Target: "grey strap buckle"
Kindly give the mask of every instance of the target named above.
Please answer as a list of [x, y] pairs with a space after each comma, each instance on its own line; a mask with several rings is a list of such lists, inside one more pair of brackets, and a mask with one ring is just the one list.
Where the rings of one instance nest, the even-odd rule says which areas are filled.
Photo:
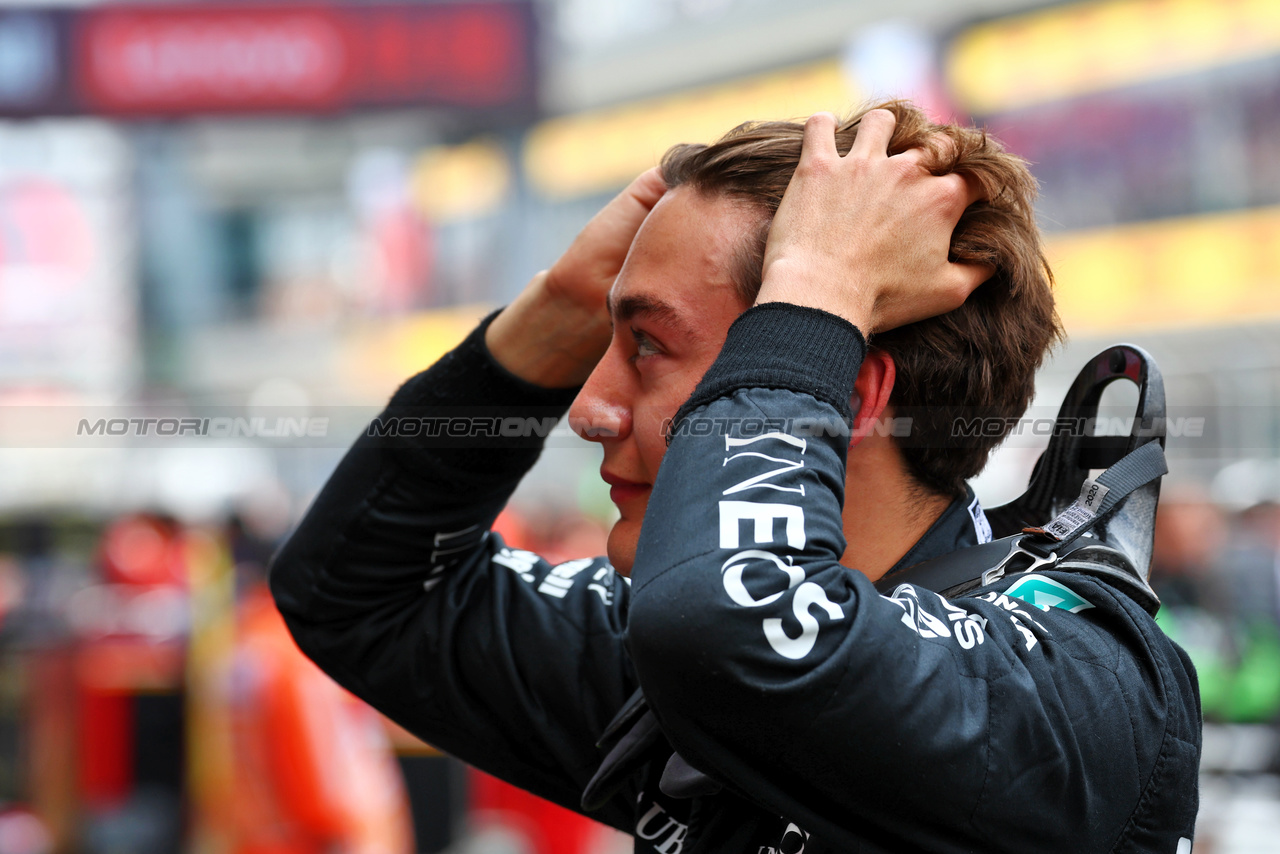
[[1008, 553], [998, 564], [984, 572], [981, 577], [981, 585], [985, 586], [995, 582], [1005, 575], [1010, 562], [1020, 554], [1030, 559], [1029, 565], [1017, 572], [1029, 572], [1045, 567], [1051, 567], [1057, 562], [1058, 556], [1056, 552], [1039, 553], [1025, 548], [1020, 540], [1015, 543]]

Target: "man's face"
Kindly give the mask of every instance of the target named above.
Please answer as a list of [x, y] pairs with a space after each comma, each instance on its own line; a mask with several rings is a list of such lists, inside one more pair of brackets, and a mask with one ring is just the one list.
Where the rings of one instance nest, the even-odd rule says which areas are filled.
[[718, 355], [733, 320], [748, 307], [736, 293], [731, 277], [736, 253], [754, 233], [760, 216], [740, 202], [721, 197], [706, 197], [686, 186], [666, 193], [643, 223], [609, 295], [614, 334], [609, 347], [570, 409], [570, 423], [579, 434], [602, 445], [605, 458], [600, 472], [621, 515], [608, 537], [608, 556], [618, 572], [629, 576], [651, 489], [666, 448], [664, 429]]

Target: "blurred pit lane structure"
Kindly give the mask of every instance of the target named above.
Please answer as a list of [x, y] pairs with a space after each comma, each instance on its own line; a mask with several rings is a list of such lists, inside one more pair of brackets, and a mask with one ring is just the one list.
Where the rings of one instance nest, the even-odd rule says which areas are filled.
[[[790, 118], [886, 95], [909, 95], [940, 117], [970, 117], [1033, 163], [1069, 343], [1040, 376], [1041, 398], [974, 486], [989, 505], [1019, 494], [1067, 383], [1086, 356], [1119, 339], [1141, 344], [1163, 368], [1170, 404], [1169, 475], [1154, 579], [1166, 601], [1161, 623], [1191, 650], [1200, 669], [1206, 722], [1203, 811], [1196, 851], [1280, 852], [1280, 593], [1280, 142], [1280, 6], [1269, 0], [906, 0], [886, 8], [837, 0], [459, 0], [455, 2], [293, 3], [286, 6], [202, 2], [90, 3], [0, 3], [0, 694], [0, 851], [197, 850], [213, 806], [201, 799], [192, 768], [219, 765], [218, 722], [187, 716], [193, 660], [217, 661], [229, 646], [227, 577], [198, 593], [169, 545], [179, 532], [216, 531], [233, 508], [265, 533], [229, 534], [239, 550], [223, 567], [265, 561], [261, 544], [281, 535], [398, 383], [436, 358], [552, 260], [603, 201], [677, 141], [708, 141], [745, 118]], [[421, 851], [590, 854], [626, 849], [625, 842], [485, 784], [402, 733], [392, 732]], [[519, 494], [509, 523], [546, 553], [595, 554], [612, 512], [593, 451], [561, 429]], [[99, 576], [119, 548], [151, 554], [140, 582]], [[1131, 401], [1104, 399], [1100, 432], [1128, 433], [1108, 412], [1131, 412]], [[121, 529], [121, 517], [158, 510], [139, 527]]]

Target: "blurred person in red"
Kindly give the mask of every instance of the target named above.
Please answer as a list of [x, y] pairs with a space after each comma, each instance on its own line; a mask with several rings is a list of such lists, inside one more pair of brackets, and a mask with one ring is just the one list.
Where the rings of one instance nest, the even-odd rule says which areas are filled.
[[174, 850], [183, 838], [184, 763], [184, 673], [189, 624], [188, 568], [184, 546], [189, 532], [173, 517], [163, 512], [151, 511], [122, 515], [107, 525], [98, 547], [98, 563], [103, 584], [86, 586], [67, 602], [68, 621], [78, 635], [74, 653], [77, 702], [74, 721], [80, 844], [91, 854], [121, 850], [152, 854]]

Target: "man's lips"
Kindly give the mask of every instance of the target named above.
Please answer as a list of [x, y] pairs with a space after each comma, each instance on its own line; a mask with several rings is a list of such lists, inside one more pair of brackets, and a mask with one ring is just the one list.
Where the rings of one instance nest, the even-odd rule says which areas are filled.
[[602, 470], [601, 479], [611, 486], [610, 495], [612, 501], [619, 505], [625, 502], [647, 494], [651, 488], [651, 484], [629, 480]]

